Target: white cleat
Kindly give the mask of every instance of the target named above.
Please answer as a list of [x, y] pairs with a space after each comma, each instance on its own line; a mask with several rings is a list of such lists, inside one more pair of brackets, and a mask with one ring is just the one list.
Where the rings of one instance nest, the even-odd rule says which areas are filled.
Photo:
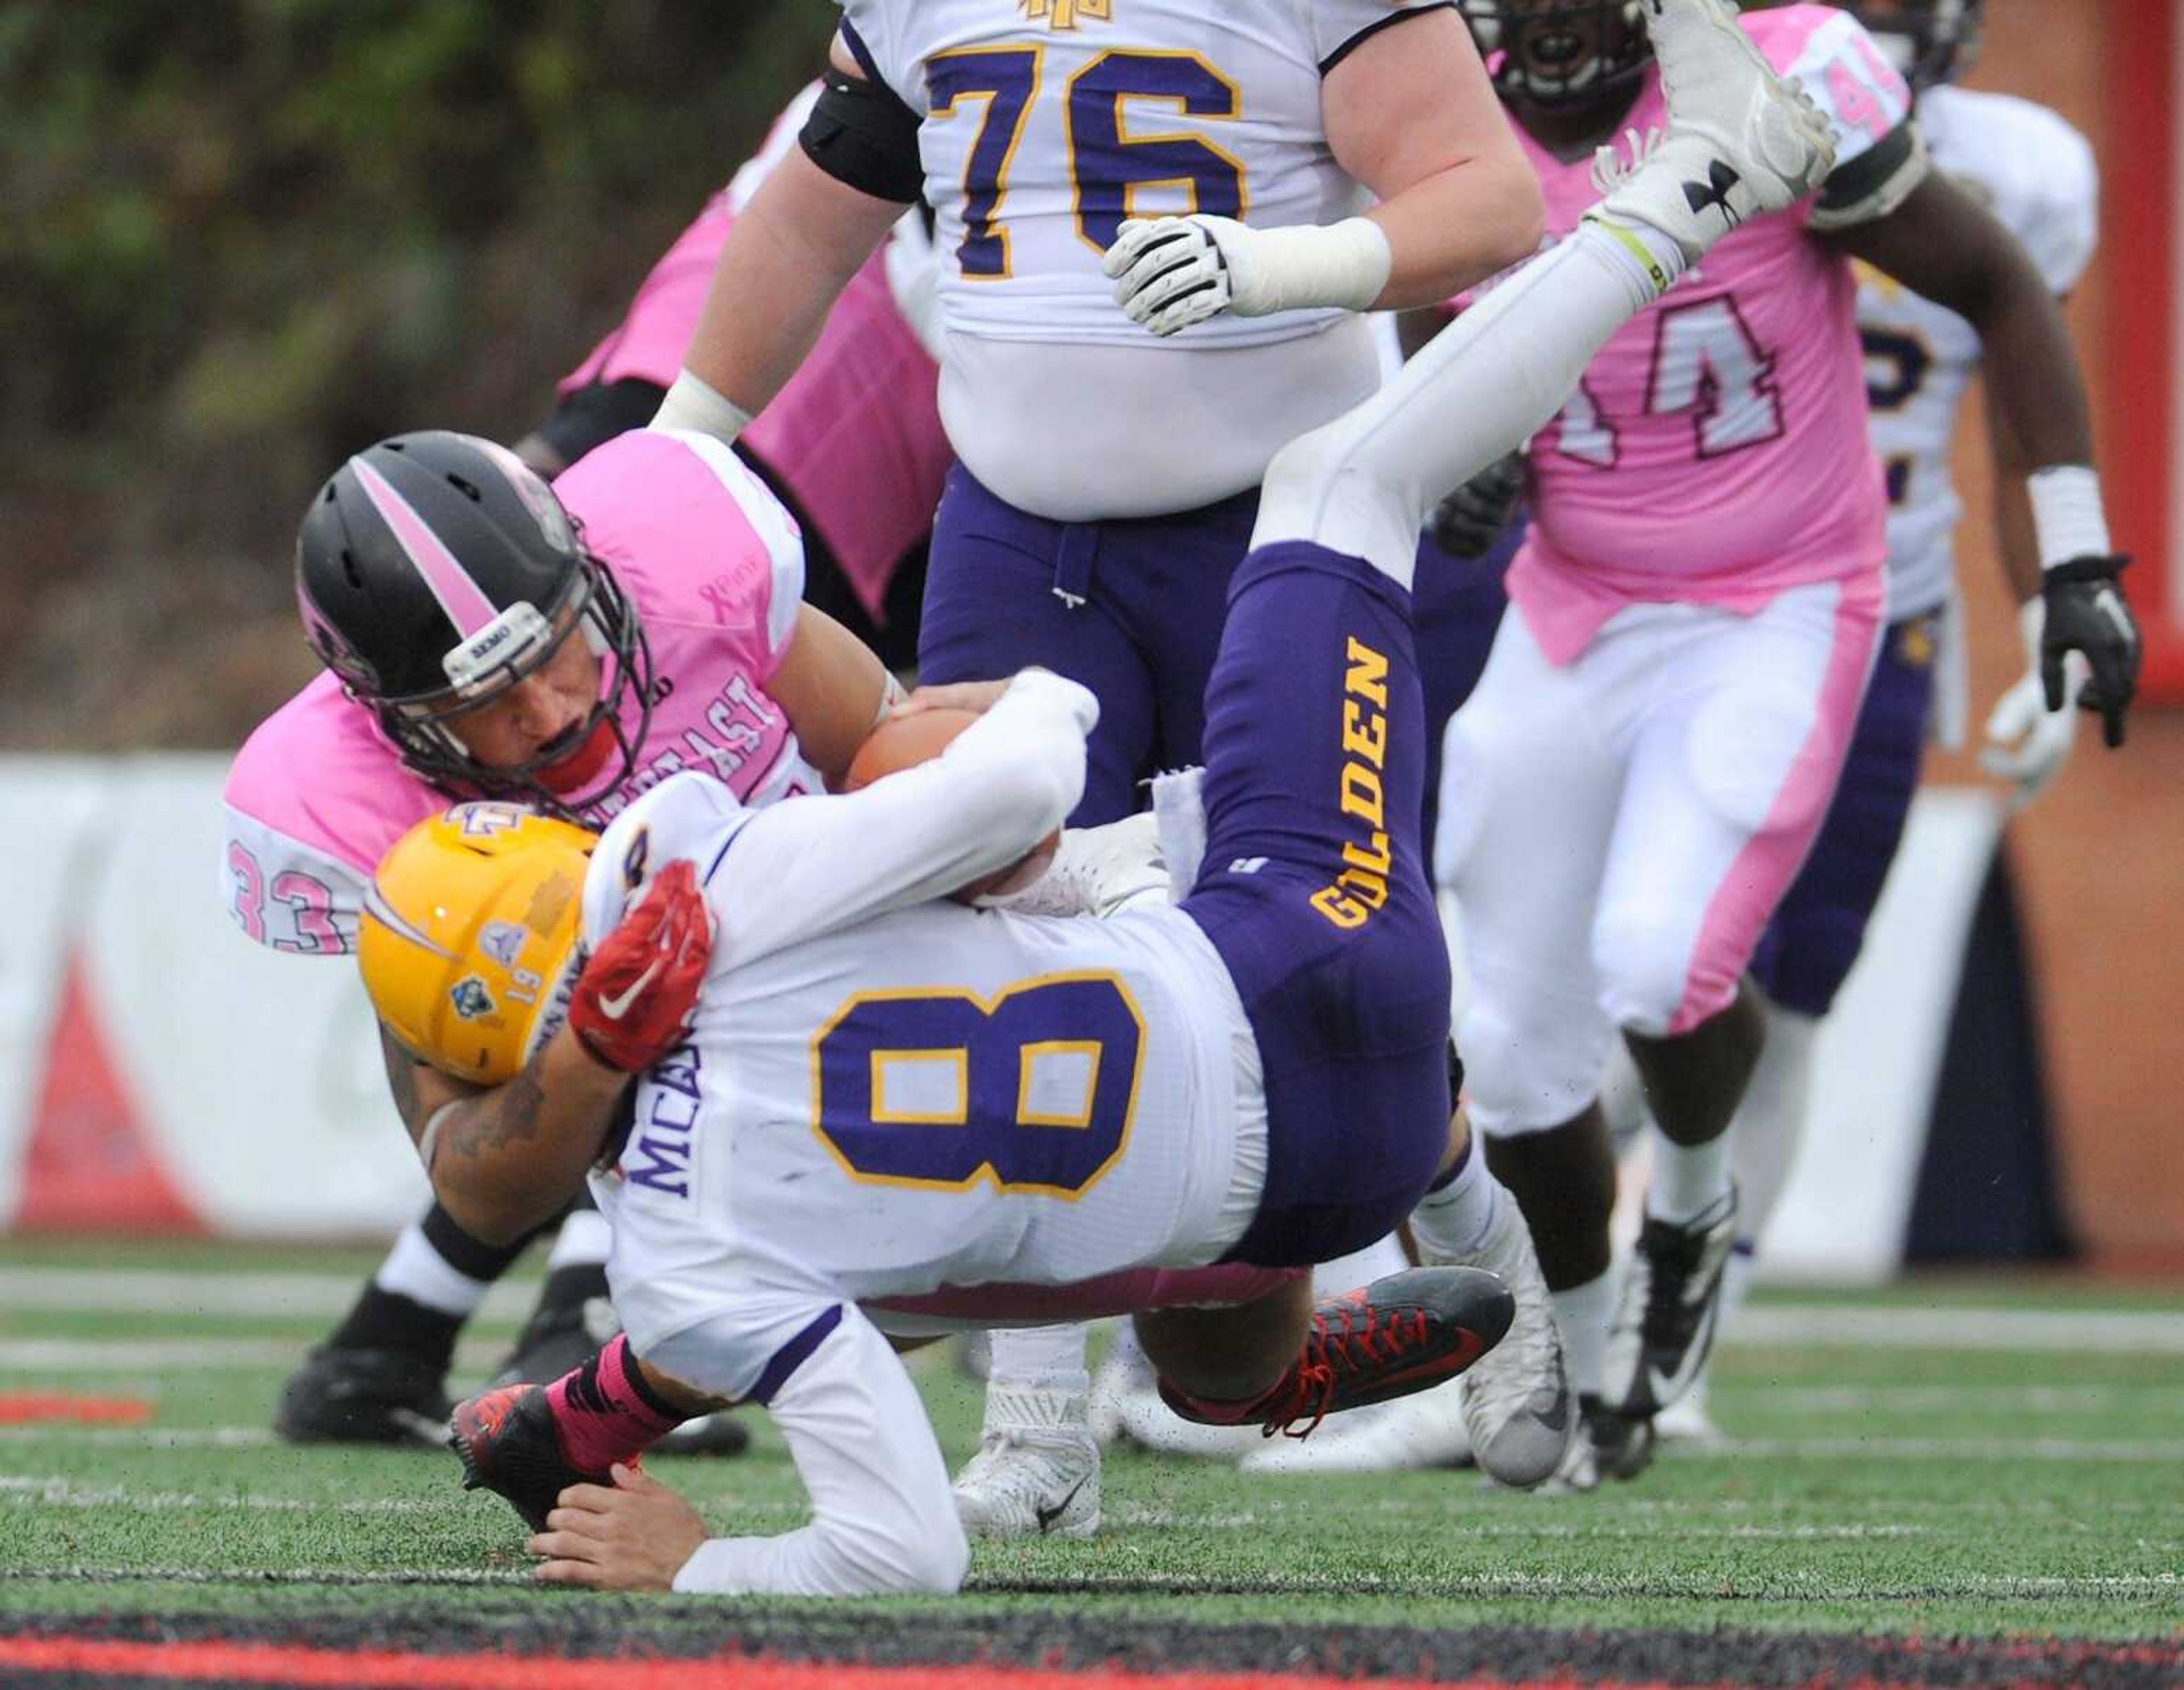
[[1241, 1470], [1252, 1474], [1354, 1474], [1453, 1468], [1470, 1464], [1473, 1451], [1462, 1411], [1462, 1391], [1470, 1376], [1412, 1395], [1330, 1417], [1309, 1439], [1274, 1439], [1243, 1458]]
[[1708, 1376], [1702, 1372], [1690, 1390], [1653, 1419], [1652, 1426], [1657, 1443], [1679, 1445], [1690, 1449], [1720, 1448], [1730, 1440], [1709, 1413]]
[[1596, 177], [1607, 194], [1602, 210], [1641, 221], [1674, 239], [1693, 264], [1717, 239], [1752, 216], [1784, 209], [1817, 189], [1834, 165], [1835, 146], [1827, 123], [1808, 96], [1777, 74], [1742, 29], [1730, 0], [1643, 0], [1646, 25], [1661, 73], [1670, 121], [1665, 134], [1625, 171], [1605, 157]]
[[1123, 1435], [1123, 1404], [1136, 1395], [1156, 1391], [1156, 1375], [1136, 1340], [1134, 1327], [1127, 1320], [1122, 1323], [1112, 1343], [1092, 1376], [1087, 1412], [1088, 1428], [1095, 1441], [1104, 1449]]
[[1100, 1454], [1085, 1425], [1086, 1401], [1082, 1392], [1000, 1388], [989, 1390], [980, 1448], [953, 1481], [953, 1496], [966, 1534], [976, 1537], [1014, 1537], [1047, 1535], [1086, 1539], [1096, 1534], [1100, 1522]]
[[1515, 1316], [1502, 1341], [1475, 1363], [1462, 1379], [1462, 1412], [1469, 1447], [1481, 1469], [1501, 1485], [1529, 1490], [1555, 1474], [1578, 1432], [1576, 1395], [1568, 1379], [1558, 1325], [1527, 1226], [1515, 1202], [1506, 1191], [1498, 1194], [1494, 1218], [1477, 1250], [1453, 1261], [1498, 1274], [1515, 1297]]
[[1156, 1386], [1150, 1385], [1124, 1394], [1115, 1406], [1119, 1438], [1154, 1453], [1178, 1458], [1229, 1461], [1262, 1447], [1267, 1439], [1257, 1423], [1239, 1425], [1215, 1425], [1184, 1420], [1170, 1409]]

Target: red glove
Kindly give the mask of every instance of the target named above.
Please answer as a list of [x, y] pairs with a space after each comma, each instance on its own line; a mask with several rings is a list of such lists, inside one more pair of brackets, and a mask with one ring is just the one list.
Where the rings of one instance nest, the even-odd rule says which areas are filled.
[[678, 859], [663, 870], [583, 967], [572, 996], [567, 1022], [590, 1054], [603, 1064], [629, 1073], [643, 1072], [684, 1040], [692, 1023], [710, 955], [715, 929], [711, 912], [689, 861]]

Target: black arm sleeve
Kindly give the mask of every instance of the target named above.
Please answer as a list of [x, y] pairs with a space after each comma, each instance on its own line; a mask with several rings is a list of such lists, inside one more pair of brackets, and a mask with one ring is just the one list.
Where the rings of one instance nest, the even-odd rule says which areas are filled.
[[573, 465], [597, 447], [620, 434], [648, 425], [665, 396], [666, 388], [642, 378], [627, 377], [610, 383], [597, 383], [571, 392], [537, 428], [536, 432], [559, 453], [566, 465]]
[[907, 204], [919, 198], [924, 176], [918, 150], [919, 116], [897, 94], [880, 82], [849, 75], [831, 65], [824, 74], [822, 91], [798, 138], [804, 152], [821, 170], [847, 186], [873, 197]]
[[1929, 164], [1924, 142], [1914, 121], [1907, 120], [1892, 130], [1862, 155], [1832, 172], [1821, 187], [1813, 220], [1815, 229], [1838, 228], [1884, 216], [1901, 204], [1927, 173]]

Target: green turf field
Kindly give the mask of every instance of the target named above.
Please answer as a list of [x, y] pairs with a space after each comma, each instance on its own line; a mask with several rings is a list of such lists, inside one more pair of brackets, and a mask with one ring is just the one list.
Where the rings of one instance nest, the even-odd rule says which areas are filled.
[[[1858, 1297], [1767, 1296], [1721, 1358], [1713, 1400], [1728, 1447], [1669, 1455], [1640, 1481], [1589, 1497], [1531, 1498], [1488, 1492], [1471, 1473], [1248, 1481], [1230, 1469], [1113, 1453], [1106, 1471], [1105, 1529], [1095, 1542], [981, 1547], [962, 1615], [1078, 1615], [1138, 1628], [1182, 1622], [1703, 1629], [2184, 1642], [2184, 1296], [2059, 1281], [1933, 1281]], [[351, 1615], [365, 1624], [381, 1608], [454, 1622], [569, 1615], [588, 1598], [524, 1589], [520, 1525], [499, 1501], [459, 1492], [451, 1456], [287, 1448], [264, 1431], [273, 1393], [304, 1347], [329, 1327], [376, 1252], [0, 1242], [0, 1394], [50, 1390], [151, 1400], [150, 1425], [0, 1426], [0, 1618]], [[762, 1428], [754, 1455], [732, 1463], [656, 1462], [724, 1530], [780, 1531], [800, 1519], [799, 1489], [780, 1444]], [[936, 1351], [917, 1369], [951, 1460], [973, 1446], [978, 1399]], [[475, 1379], [511, 1333], [528, 1287], [499, 1292], [462, 1351], [463, 1380]], [[683, 1625], [689, 1601], [620, 1602], [625, 1625]]]

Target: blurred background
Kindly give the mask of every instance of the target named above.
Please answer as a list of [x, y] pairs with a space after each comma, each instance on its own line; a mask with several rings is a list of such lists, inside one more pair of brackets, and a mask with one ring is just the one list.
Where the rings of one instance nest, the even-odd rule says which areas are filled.
[[[392, 432], [439, 425], [514, 440], [545, 415], [555, 382], [618, 318], [639, 278], [820, 62], [832, 10], [807, 0], [454, 0], [370, 8], [314, 0], [192, 7], [16, 7], [1, 12], [0, 333], [10, 350], [0, 401], [0, 813], [14, 931], [0, 939], [0, 1229], [115, 1228], [312, 1235], [399, 1224], [422, 1189], [390, 1115], [350, 969], [272, 957], [228, 930], [215, 894], [218, 772], [252, 727], [315, 672], [293, 616], [290, 547], [303, 502], [344, 455]], [[1989, 844], [1947, 852], [1966, 912], [1953, 938], [1914, 925], [1863, 965], [1861, 1028], [1928, 1027], [1920, 1051], [1880, 1050], [1816, 1130], [1808, 1163], [1852, 1161], [1877, 1111], [1903, 1116], [1888, 1232], [1898, 1257], [2055, 1256], [2129, 1271], [2184, 1272], [2184, 1132], [2173, 1073], [2184, 1052], [2184, 603], [2172, 569], [2177, 284], [2178, 25], [2173, 0], [1992, 0], [1986, 54], [1970, 82], [2051, 104], [2095, 140], [2106, 182], [2103, 250], [2070, 310], [2095, 390], [2118, 544], [2141, 556], [2129, 584], [2156, 640], [2153, 680], [2124, 755], [2105, 755], [2088, 732], [2058, 788]], [[1981, 715], [2023, 664], [1986, 533], [1983, 442], [1965, 440], [1961, 574], [1972, 606], [1975, 710]], [[1984, 791], [1970, 839], [1992, 839], [2001, 796], [1967, 756], [1940, 756], [1930, 780]], [[1814, 1235], [1855, 1224], [1859, 1195], [1819, 1185], [1802, 1209]]]

